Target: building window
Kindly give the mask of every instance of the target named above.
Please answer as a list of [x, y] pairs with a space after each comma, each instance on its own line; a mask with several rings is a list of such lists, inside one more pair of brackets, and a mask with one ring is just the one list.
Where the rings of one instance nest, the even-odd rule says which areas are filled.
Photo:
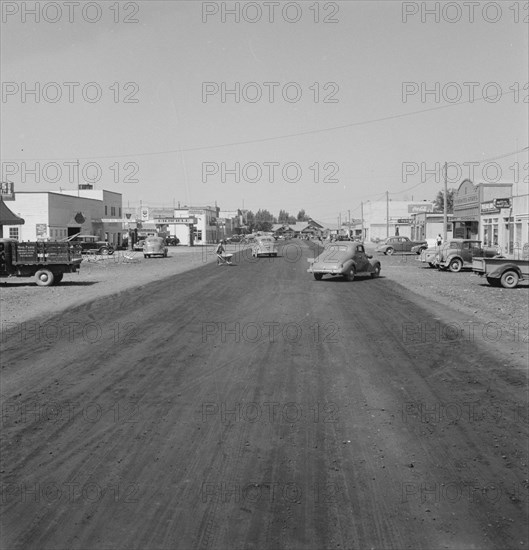
[[115, 216], [116, 214], [115, 207], [112, 206], [111, 209], [111, 216]]
[[123, 208], [119, 207], [119, 216], [121, 219], [122, 215], [122, 209]]
[[194, 233], [195, 240], [201, 241], [202, 239], [202, 230], [196, 230]]
[[9, 230], [9, 238], [18, 240], [19, 238], [19, 228], [17, 227], [10, 227]]
[[108, 207], [109, 206], [105, 205], [105, 215], [108, 215]]

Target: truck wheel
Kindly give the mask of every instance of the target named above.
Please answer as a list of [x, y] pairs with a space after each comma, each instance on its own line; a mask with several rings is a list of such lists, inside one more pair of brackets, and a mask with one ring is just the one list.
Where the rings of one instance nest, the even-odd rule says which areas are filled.
[[314, 273], [314, 276], [315, 280], [320, 281], [322, 279], [323, 275], [322, 273]]
[[35, 276], [36, 280], [36, 284], [39, 286], [51, 286], [54, 282], [55, 278], [54, 274], [50, 271], [46, 269], [43, 269], [36, 272]]
[[381, 268], [378, 264], [377, 266], [375, 266], [374, 270], [371, 274], [371, 278], [377, 278], [380, 276], [380, 272]]
[[390, 247], [386, 250], [385, 254], [388, 255], [392, 255], [394, 253], [394, 249], [391, 247]]
[[450, 262], [449, 267], [450, 271], [455, 273], [460, 272], [463, 266], [462, 262], [460, 259], [456, 258]]
[[494, 287], [498, 287], [501, 286], [501, 282], [500, 279], [496, 278], [488, 277], [486, 278], [487, 280], [488, 284]]
[[436, 267], [434, 263], [433, 262], [429, 262], [429, 266], [432, 268]]
[[58, 284], [62, 281], [63, 277], [63, 273], [59, 273], [54, 275], [54, 284]]
[[507, 271], [502, 275], [501, 280], [501, 284], [504, 288], [508, 288], [510, 289], [514, 288], [518, 285], [519, 279], [519, 278], [518, 274], [514, 271]]

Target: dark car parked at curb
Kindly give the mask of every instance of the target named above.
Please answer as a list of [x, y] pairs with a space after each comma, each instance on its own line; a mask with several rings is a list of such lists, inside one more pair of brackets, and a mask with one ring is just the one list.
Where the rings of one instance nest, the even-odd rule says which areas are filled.
[[425, 248], [429, 247], [427, 241], [411, 241], [408, 237], [402, 236], [391, 236], [393, 237], [388, 237], [385, 241], [378, 245], [375, 250], [378, 253], [383, 253], [387, 255], [391, 255], [396, 252], [411, 252], [412, 248], [421, 245]]
[[105, 241], [100, 240], [98, 236], [92, 235], [85, 235], [77, 234], [67, 239], [71, 244], [79, 245], [83, 254], [89, 254], [112, 255], [115, 250], [112, 244]]
[[319, 281], [326, 274], [343, 276], [346, 280], [351, 281], [360, 276], [369, 276], [373, 278], [378, 277], [382, 266], [378, 260], [373, 260], [371, 255], [366, 255], [363, 243], [351, 242], [338, 242], [331, 244], [323, 250], [321, 254], [315, 259], [307, 259], [311, 265], [307, 271], [313, 274], [315, 279]]

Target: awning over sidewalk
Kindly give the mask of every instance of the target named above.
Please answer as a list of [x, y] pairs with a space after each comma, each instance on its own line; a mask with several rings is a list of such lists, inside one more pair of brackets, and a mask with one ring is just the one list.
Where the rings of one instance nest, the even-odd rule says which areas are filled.
[[21, 225], [25, 224], [25, 220], [20, 217], [16, 215], [5, 205], [4, 201], [0, 197], [0, 225]]

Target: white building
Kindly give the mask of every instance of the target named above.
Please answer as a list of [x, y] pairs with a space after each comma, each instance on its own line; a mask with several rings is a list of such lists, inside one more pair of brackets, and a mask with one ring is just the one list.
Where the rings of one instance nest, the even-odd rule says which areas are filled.
[[206, 206], [188, 207], [187, 206], [180, 208], [174, 208], [174, 218], [196, 218], [196, 223], [194, 227], [193, 244], [197, 245], [212, 244], [216, 243], [220, 237], [220, 228], [218, 224], [219, 209], [216, 207]]
[[529, 251], [529, 194], [518, 196], [492, 199], [480, 203], [480, 238], [485, 245], [500, 246], [504, 254], [527, 258]]
[[21, 241], [50, 240], [62, 240], [77, 233], [94, 235], [115, 245], [120, 245], [123, 231], [121, 222], [104, 222], [103, 219], [113, 218], [120, 219], [122, 213], [121, 194], [102, 190], [81, 189], [56, 192], [17, 192], [13, 201], [9, 202], [12, 212], [25, 219], [25, 224], [20, 226], [5, 226], [5, 234]]
[[[433, 203], [426, 201], [400, 201], [390, 200], [388, 202], [384, 201], [368, 201], [363, 204], [363, 224], [364, 232], [363, 239], [366, 241], [375, 241], [379, 239], [384, 239], [388, 236], [397, 235], [411, 237], [411, 214], [416, 213], [433, 211]], [[362, 220], [355, 222], [354, 231], [356, 236], [361, 236]]]

